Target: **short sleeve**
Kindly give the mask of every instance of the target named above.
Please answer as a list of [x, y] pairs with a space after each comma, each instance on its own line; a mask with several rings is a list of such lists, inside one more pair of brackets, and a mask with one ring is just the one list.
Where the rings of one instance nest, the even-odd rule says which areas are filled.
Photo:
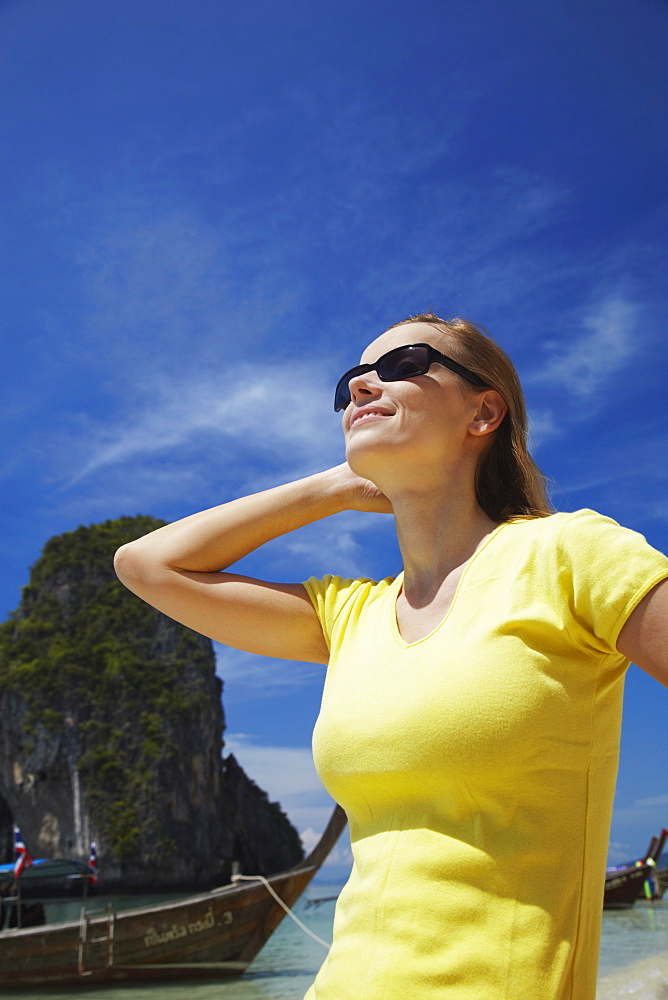
[[327, 575], [320, 579], [312, 577], [307, 580], [303, 584], [318, 616], [327, 645], [331, 651], [332, 642], [332, 630], [341, 611], [359, 586], [369, 582], [348, 578], [344, 579], [338, 576]]
[[590, 510], [584, 510], [557, 517], [559, 521], [556, 550], [558, 578], [562, 596], [570, 606], [571, 616], [568, 631], [578, 644], [593, 645], [601, 652], [615, 652], [618, 636], [628, 617], [645, 595], [662, 580], [668, 577], [668, 558], [650, 545], [640, 533], [621, 526], [614, 520]]

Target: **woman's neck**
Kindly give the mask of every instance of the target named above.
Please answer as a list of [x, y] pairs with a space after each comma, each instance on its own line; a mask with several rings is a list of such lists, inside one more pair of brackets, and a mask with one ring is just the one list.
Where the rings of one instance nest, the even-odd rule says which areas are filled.
[[476, 500], [473, 484], [469, 482], [463, 487], [457, 488], [456, 484], [450, 483], [437, 493], [432, 488], [427, 492], [408, 488], [391, 497], [395, 517], [397, 534], [404, 565], [404, 593], [414, 603], [429, 602], [449, 576], [459, 570], [472, 556], [482, 541], [497, 525], [480, 507]]

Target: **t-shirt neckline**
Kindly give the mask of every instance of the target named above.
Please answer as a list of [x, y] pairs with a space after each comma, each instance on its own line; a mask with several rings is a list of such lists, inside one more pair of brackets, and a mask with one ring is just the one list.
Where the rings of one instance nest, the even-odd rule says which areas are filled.
[[443, 627], [451, 615], [457, 603], [459, 594], [465, 579], [476, 560], [492, 541], [511, 521], [500, 522], [489, 534], [484, 537], [464, 567], [457, 584], [453, 598], [444, 616], [431, 631], [424, 636], [411, 642], [406, 641], [401, 634], [398, 623], [396, 609], [396, 602], [403, 586], [404, 574], [403, 569], [398, 573], [392, 585], [389, 605], [392, 633], [398, 644], [404, 648], [411, 648], [427, 641]]

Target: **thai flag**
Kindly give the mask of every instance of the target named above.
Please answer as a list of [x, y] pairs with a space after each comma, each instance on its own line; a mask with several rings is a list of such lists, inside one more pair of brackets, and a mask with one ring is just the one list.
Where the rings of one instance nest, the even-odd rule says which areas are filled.
[[25, 867], [29, 867], [33, 864], [32, 859], [23, 841], [18, 827], [14, 826], [14, 864], [13, 875], [14, 879], [18, 879]]
[[92, 841], [90, 845], [89, 867], [92, 869], [92, 874], [90, 877], [90, 885], [93, 887], [97, 886], [97, 846], [95, 841]]

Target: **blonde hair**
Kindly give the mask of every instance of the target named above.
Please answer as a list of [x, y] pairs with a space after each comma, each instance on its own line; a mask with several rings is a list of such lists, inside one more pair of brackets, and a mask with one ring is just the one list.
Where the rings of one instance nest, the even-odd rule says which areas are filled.
[[[508, 412], [494, 435], [492, 443], [480, 457], [476, 471], [476, 497], [481, 507], [490, 518], [498, 522], [521, 518], [546, 517], [554, 512], [548, 498], [545, 477], [530, 455], [528, 449], [528, 423], [524, 396], [517, 372], [506, 353], [477, 325], [461, 318], [445, 320], [430, 312], [409, 317], [390, 328], [417, 322], [427, 323], [448, 336], [452, 357], [481, 377], [488, 386], [498, 391], [508, 405]], [[462, 378], [462, 383], [475, 392], [481, 391]]]

